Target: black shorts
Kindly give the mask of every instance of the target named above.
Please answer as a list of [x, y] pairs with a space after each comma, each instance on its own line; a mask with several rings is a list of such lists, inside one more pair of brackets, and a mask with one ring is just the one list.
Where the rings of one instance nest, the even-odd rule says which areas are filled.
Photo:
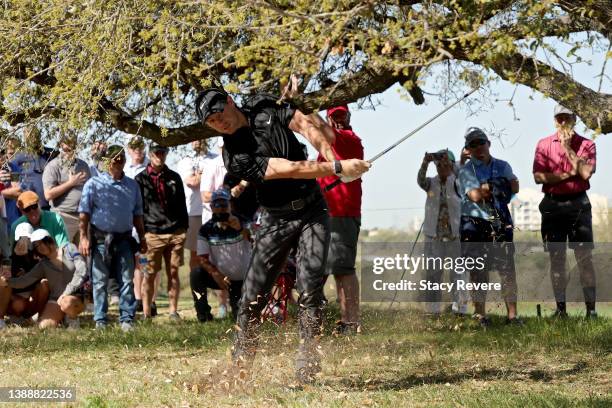
[[594, 248], [593, 242], [592, 219], [591, 205], [587, 195], [585, 192], [574, 195], [558, 196], [546, 194], [538, 207], [542, 215], [541, 232], [545, 250], [564, 250], [568, 241], [570, 249], [583, 248]]
[[356, 272], [355, 263], [357, 252], [357, 247], [361, 223], [360, 217], [330, 217], [330, 228], [331, 234], [326, 271], [327, 275], [354, 275]]

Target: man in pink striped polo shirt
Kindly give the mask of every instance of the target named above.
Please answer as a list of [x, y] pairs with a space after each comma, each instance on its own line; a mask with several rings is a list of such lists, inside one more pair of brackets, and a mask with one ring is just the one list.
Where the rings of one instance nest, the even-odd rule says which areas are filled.
[[595, 306], [595, 274], [592, 259], [593, 239], [591, 205], [586, 192], [590, 187], [589, 180], [596, 168], [596, 148], [594, 142], [579, 135], [574, 130], [576, 116], [572, 111], [558, 104], [554, 112], [554, 120], [557, 132], [550, 136], [540, 140], [536, 149], [533, 167], [534, 178], [537, 184], [542, 184], [545, 195], [539, 206], [542, 217], [541, 232], [545, 248], [549, 253], [551, 265], [551, 277], [557, 308], [554, 317], [566, 317], [565, 289], [568, 281], [565, 268], [567, 242], [574, 251], [582, 284], [587, 312], [587, 318], [596, 317]]

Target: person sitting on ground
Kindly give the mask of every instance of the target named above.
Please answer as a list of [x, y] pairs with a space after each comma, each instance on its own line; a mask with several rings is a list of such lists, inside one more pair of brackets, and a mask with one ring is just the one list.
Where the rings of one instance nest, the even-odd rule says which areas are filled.
[[[26, 287], [18, 289], [13, 289], [9, 287], [0, 287], [0, 330], [4, 329], [6, 326], [4, 319], [5, 315], [11, 316], [12, 322], [29, 321], [32, 316], [43, 311], [44, 307], [47, 302], [49, 294], [49, 288], [47, 279], [41, 279]], [[3, 276], [7, 279], [20, 277], [27, 273], [35, 266], [38, 261], [31, 250], [31, 244], [30, 237], [33, 231], [33, 227], [28, 223], [21, 223], [15, 231], [16, 239], [11, 259], [10, 269], [3, 266]]]
[[213, 319], [207, 299], [207, 288], [229, 290], [229, 299], [233, 318], [236, 319], [238, 310], [238, 304], [241, 294], [241, 289], [251, 256], [252, 248], [251, 244], [242, 232], [244, 226], [237, 217], [230, 213], [229, 207], [230, 195], [226, 190], [220, 189], [213, 193], [211, 202], [212, 218], [200, 228], [198, 239], [197, 254], [200, 258], [200, 266], [193, 268], [190, 274], [190, 281], [197, 317], [200, 322], [208, 321]]
[[41, 279], [47, 279], [49, 287], [49, 298], [38, 318], [39, 327], [43, 329], [57, 327], [65, 317], [66, 326], [73, 328], [78, 328], [78, 315], [85, 309], [83, 288], [87, 280], [87, 267], [84, 259], [79, 253], [74, 244], [68, 243], [59, 248], [49, 232], [43, 229], [38, 229], [31, 234], [31, 240], [35, 254], [41, 259], [31, 271], [19, 277], [7, 279], [0, 277], [0, 286], [7, 286], [14, 289], [25, 288]]

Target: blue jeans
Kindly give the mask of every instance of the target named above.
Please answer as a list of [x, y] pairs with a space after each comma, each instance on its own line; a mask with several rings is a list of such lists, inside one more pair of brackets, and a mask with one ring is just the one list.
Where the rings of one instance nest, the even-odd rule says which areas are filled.
[[136, 303], [134, 292], [133, 282], [134, 270], [134, 254], [129, 240], [121, 240], [115, 244], [115, 250], [110, 262], [110, 270], [103, 260], [105, 248], [103, 243], [96, 245], [93, 249], [92, 281], [94, 304], [94, 320], [97, 322], [107, 322], [108, 300], [108, 280], [111, 276], [115, 278], [120, 289], [120, 298], [119, 302], [120, 318], [120, 322], [131, 322], [135, 319]]

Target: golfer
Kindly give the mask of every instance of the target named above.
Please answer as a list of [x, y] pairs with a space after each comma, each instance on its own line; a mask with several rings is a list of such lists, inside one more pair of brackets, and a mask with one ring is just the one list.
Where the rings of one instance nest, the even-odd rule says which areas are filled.
[[[245, 280], [237, 320], [239, 328], [234, 341], [233, 358], [237, 366], [248, 368], [254, 357], [257, 344], [256, 332], [261, 320], [261, 311], [266, 304], [272, 287], [283, 267], [292, 248], [297, 247], [297, 282], [299, 310], [298, 314], [300, 342], [296, 364], [297, 381], [306, 383], [314, 380], [314, 375], [321, 370], [316, 345], [322, 322], [323, 287], [329, 239], [329, 220], [326, 204], [315, 178], [337, 175], [347, 182], [358, 178], [370, 168], [370, 163], [356, 159], [337, 161], [331, 147], [335, 139], [333, 129], [316, 114], [306, 115], [287, 103], [277, 104], [277, 98], [263, 94], [254, 95], [239, 107], [223, 89], [210, 88], [203, 91], [196, 100], [196, 111], [202, 122], [223, 135], [224, 145], [223, 159], [228, 172], [254, 185], [263, 211], [261, 227], [257, 234], [251, 262]], [[307, 161], [306, 147], [298, 141], [293, 131], [302, 134], [327, 162]]]

